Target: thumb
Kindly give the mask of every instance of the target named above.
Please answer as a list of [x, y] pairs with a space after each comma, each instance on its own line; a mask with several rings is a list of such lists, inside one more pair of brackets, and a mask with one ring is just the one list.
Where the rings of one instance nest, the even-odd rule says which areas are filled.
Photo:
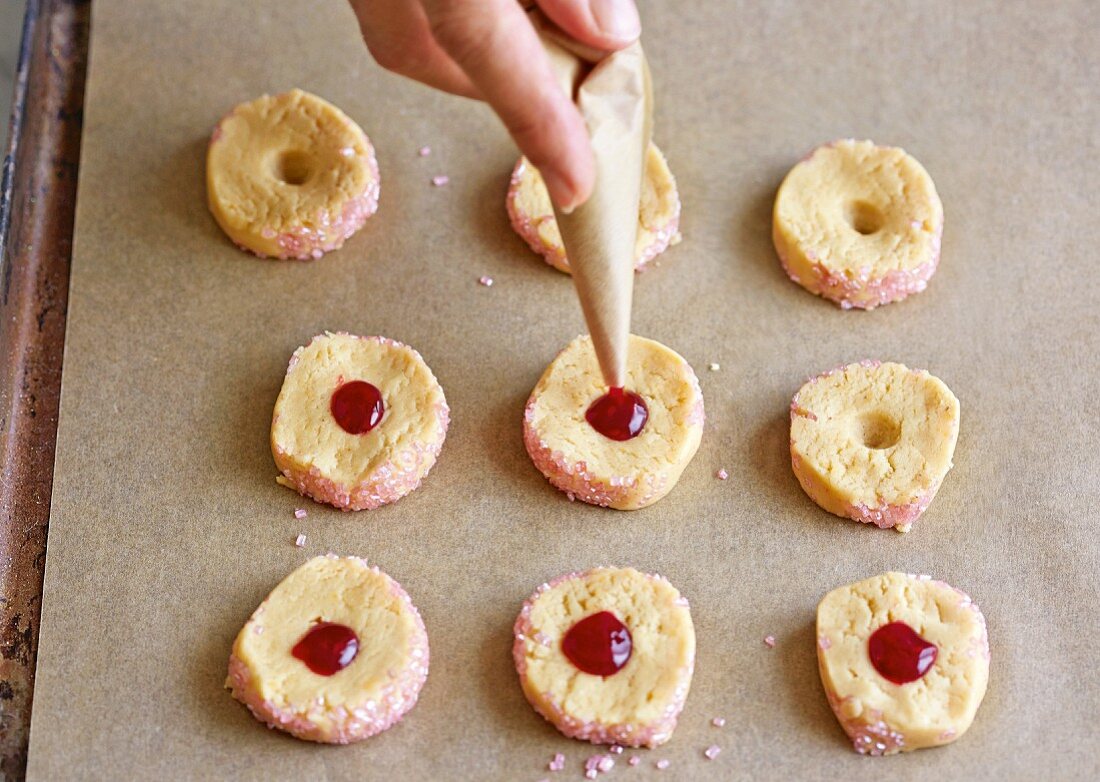
[[634, 0], [537, 0], [538, 7], [567, 34], [583, 44], [604, 51], [616, 51], [633, 43], [641, 35], [641, 23]]

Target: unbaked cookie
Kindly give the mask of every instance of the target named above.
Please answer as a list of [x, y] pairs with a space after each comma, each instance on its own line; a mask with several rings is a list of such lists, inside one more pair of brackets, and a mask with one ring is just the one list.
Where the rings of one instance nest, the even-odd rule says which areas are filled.
[[[506, 199], [506, 206], [513, 228], [548, 264], [565, 273], [571, 273], [566, 253], [547, 190], [539, 172], [525, 158], [521, 158], [514, 168]], [[642, 185], [635, 253], [636, 270], [641, 272], [649, 261], [680, 240], [678, 229], [681, 206], [675, 180], [661, 151], [652, 143], [647, 150], [645, 174]]]
[[932, 179], [920, 163], [900, 148], [876, 146], [873, 142], [848, 139], [819, 146], [789, 172], [778, 191], [773, 214], [773, 239], [780, 260], [789, 277], [804, 288], [839, 304], [843, 308], [873, 308], [924, 290], [939, 262], [944, 212]]
[[230, 659], [226, 686], [259, 720], [302, 739], [324, 743], [345, 744], [368, 738], [396, 724], [414, 706], [428, 674], [429, 658], [428, 636], [418, 611], [398, 582], [358, 557], [338, 557], [332, 554], [313, 558], [286, 577], [259, 606], [237, 636]]
[[567, 736], [598, 743], [654, 747], [667, 742], [673, 731], [691, 685], [696, 640], [688, 603], [667, 580], [629, 568], [597, 568], [587, 572], [568, 574], [542, 586], [525, 602], [515, 624], [513, 654], [523, 692], [535, 710]]
[[436, 461], [448, 429], [449, 411], [442, 388], [417, 351], [399, 342], [382, 337], [361, 337], [343, 333], [324, 333], [293, 353], [274, 411], [271, 432], [271, 448], [283, 482], [315, 500], [346, 510], [372, 509], [397, 500], [416, 489]]
[[824, 597], [817, 610], [817, 651], [820, 673], [829, 703], [859, 754], [882, 755], [948, 744], [968, 730], [986, 691], [990, 654], [985, 620], [977, 605], [963, 592], [930, 577], [891, 572], [833, 590]]
[[342, 246], [378, 208], [379, 174], [374, 149], [364, 132], [338, 108], [317, 96], [296, 89], [274, 96], [264, 96], [236, 107], [216, 125], [207, 153], [207, 190], [209, 207], [218, 224], [235, 244], [262, 257], [313, 259]]
[[546, 369], [527, 402], [524, 419], [524, 442], [532, 461], [556, 488], [583, 502], [623, 510], [639, 509], [662, 499], [674, 486], [699, 447], [704, 421], [703, 398], [695, 372], [679, 354], [653, 340], [630, 335], [624, 402], [634, 410], [621, 427], [628, 431], [601, 433], [590, 422], [608, 397], [590, 337], [585, 334], [571, 342]]
[[923, 370], [912, 370], [900, 364], [865, 361], [832, 370], [808, 381], [795, 396], [791, 404], [790, 448], [794, 473], [810, 498], [825, 510], [842, 517], [907, 532], [932, 501], [951, 465], [959, 428], [960, 412], [958, 400], [942, 381]]

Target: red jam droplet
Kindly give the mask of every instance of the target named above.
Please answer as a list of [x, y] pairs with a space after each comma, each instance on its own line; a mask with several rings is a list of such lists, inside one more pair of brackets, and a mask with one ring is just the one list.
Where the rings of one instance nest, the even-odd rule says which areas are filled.
[[935, 662], [938, 652], [936, 645], [925, 640], [908, 625], [903, 622], [891, 622], [877, 629], [871, 636], [868, 642], [868, 653], [874, 667], [883, 677], [896, 684], [903, 684], [918, 680], [925, 675]]
[[347, 667], [356, 658], [359, 648], [359, 641], [354, 631], [348, 627], [337, 623], [321, 622], [312, 626], [291, 650], [292, 655], [303, 662], [312, 672], [324, 676], [331, 676]]
[[627, 391], [620, 387], [612, 387], [608, 392], [594, 401], [586, 412], [586, 420], [596, 431], [612, 440], [625, 441], [638, 435], [646, 424], [648, 417], [648, 410], [644, 400], [637, 394]]
[[373, 385], [365, 381], [357, 380], [341, 384], [332, 395], [330, 405], [331, 413], [341, 428], [350, 434], [363, 434], [372, 430], [380, 421], [385, 410], [381, 392]]
[[626, 626], [611, 612], [603, 611], [584, 618], [573, 625], [562, 640], [562, 652], [582, 672], [604, 677], [617, 673], [630, 659], [632, 652], [632, 637]]

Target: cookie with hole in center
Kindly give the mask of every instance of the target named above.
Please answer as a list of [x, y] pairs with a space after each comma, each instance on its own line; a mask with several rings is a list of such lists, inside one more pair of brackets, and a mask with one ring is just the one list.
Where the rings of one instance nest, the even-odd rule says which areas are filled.
[[584, 573], [569, 573], [539, 587], [523, 606], [514, 627], [513, 656], [525, 696], [536, 711], [568, 737], [594, 742], [636, 747], [656, 747], [670, 739], [691, 685], [695, 652], [695, 634], [687, 600], [666, 579], [629, 568], [599, 567]]
[[237, 106], [216, 125], [208, 147], [206, 170], [208, 206], [218, 224], [236, 245], [261, 257], [315, 259], [342, 246], [378, 208], [379, 173], [373, 146], [361, 128], [338, 108], [315, 95], [296, 89], [274, 96], [267, 95]]
[[441, 386], [418, 352], [407, 345], [382, 337], [368, 337], [326, 332], [294, 352], [274, 409], [271, 431], [271, 449], [283, 483], [316, 500], [344, 510], [372, 509], [397, 500], [416, 489], [433, 466], [445, 440], [450, 414]]
[[832, 370], [808, 381], [796, 394], [791, 404], [790, 448], [793, 470], [803, 489], [820, 507], [836, 515], [906, 533], [932, 501], [951, 466], [959, 428], [960, 410], [958, 399], [942, 381], [923, 370], [912, 370], [902, 364], [863, 361]]
[[804, 288], [845, 308], [871, 309], [925, 290], [939, 263], [944, 212], [933, 181], [922, 165], [900, 148], [877, 146], [873, 142], [845, 139], [820, 146], [791, 169], [778, 190], [773, 211], [773, 241], [780, 260], [789, 277]]
[[970, 727], [985, 693], [989, 675], [989, 645], [984, 616], [967, 594], [929, 577], [891, 572], [829, 591], [817, 609], [817, 655], [822, 683], [833, 711], [859, 754], [886, 755], [954, 742]]
[[428, 638], [423, 621], [405, 590], [385, 573], [357, 557], [341, 557], [332, 554], [312, 558], [279, 583], [241, 629], [233, 646], [226, 683], [234, 698], [246, 705], [258, 720], [302, 739], [325, 743], [345, 744], [366, 739], [394, 725], [414, 706], [428, 674], [429, 658]]
[[[567, 274], [572, 273], [547, 189], [539, 172], [523, 157], [514, 168], [506, 198], [506, 207], [513, 228], [546, 263]], [[642, 272], [648, 263], [670, 246], [680, 241], [679, 226], [681, 204], [675, 180], [662, 153], [656, 145], [651, 143], [647, 151], [639, 208], [639, 219], [635, 250], [635, 269]]]
[[551, 483], [571, 499], [620, 510], [634, 510], [653, 504], [669, 493], [698, 449], [705, 419], [703, 400], [697, 376], [684, 358], [661, 343], [634, 335], [629, 336], [625, 389], [606, 389], [590, 337], [583, 334], [564, 348], [548, 367], [530, 395], [524, 414], [524, 443], [533, 463]]

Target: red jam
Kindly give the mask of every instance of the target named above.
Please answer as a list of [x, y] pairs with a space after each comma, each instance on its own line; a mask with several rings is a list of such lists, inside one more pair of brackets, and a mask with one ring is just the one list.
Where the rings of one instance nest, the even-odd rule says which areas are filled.
[[355, 658], [359, 650], [359, 641], [354, 631], [345, 625], [327, 622], [320, 622], [311, 627], [291, 650], [292, 655], [303, 662], [313, 672], [322, 676], [331, 676], [347, 667]]
[[612, 440], [625, 441], [638, 435], [646, 424], [648, 417], [648, 410], [644, 400], [637, 394], [627, 391], [620, 387], [611, 387], [608, 392], [594, 401], [586, 411], [586, 420], [596, 431]]
[[372, 430], [380, 421], [384, 413], [384, 405], [380, 389], [365, 381], [358, 380], [344, 383], [337, 388], [332, 395], [330, 405], [331, 413], [341, 428], [350, 434], [363, 434]]
[[580, 620], [571, 627], [562, 640], [562, 652], [582, 672], [604, 677], [617, 673], [630, 659], [632, 652], [632, 637], [627, 627], [610, 611], [602, 611]]
[[878, 628], [871, 636], [868, 642], [868, 653], [874, 667], [883, 677], [896, 684], [903, 684], [918, 680], [925, 675], [935, 662], [938, 652], [937, 647], [920, 636], [907, 623], [895, 621]]

